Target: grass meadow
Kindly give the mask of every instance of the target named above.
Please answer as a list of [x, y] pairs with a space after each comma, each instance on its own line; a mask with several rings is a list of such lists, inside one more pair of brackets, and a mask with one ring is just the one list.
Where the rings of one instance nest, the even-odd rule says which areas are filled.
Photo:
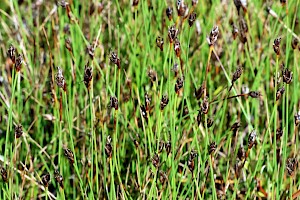
[[114, 0], [110, 1], [82, 0], [57, 1], [51, 0], [1, 0], [0, 9], [0, 199], [213, 199], [300, 199], [300, 180], [299, 165], [300, 83], [300, 52], [300, 7], [299, 0], [248, 0], [177, 0]]

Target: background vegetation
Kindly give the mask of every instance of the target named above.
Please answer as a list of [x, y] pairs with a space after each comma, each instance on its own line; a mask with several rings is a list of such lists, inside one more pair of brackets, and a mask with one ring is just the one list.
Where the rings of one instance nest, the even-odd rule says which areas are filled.
[[[1, 0], [0, 11], [0, 161], [1, 168], [0, 199], [167, 199], [289, 199], [299, 197], [300, 181], [297, 163], [299, 159], [299, 132], [297, 125], [300, 121], [299, 104], [299, 44], [299, 0], [277, 1], [249, 1], [247, 6], [243, 0], [184, 1], [189, 11], [183, 12], [184, 6], [174, 1], [83, 1]], [[174, 24], [173, 31], [178, 30], [177, 39], [168, 36]], [[173, 10], [172, 17], [168, 18], [166, 10], [169, 6]], [[208, 44], [217, 38], [215, 45]], [[273, 41], [281, 37], [279, 44]]]

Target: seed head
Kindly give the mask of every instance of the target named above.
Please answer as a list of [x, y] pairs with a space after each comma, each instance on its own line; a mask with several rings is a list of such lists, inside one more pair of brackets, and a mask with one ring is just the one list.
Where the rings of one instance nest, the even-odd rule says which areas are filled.
[[88, 45], [86, 51], [89, 55], [92, 60], [93, 60], [94, 56], [94, 54], [95, 50], [94, 45]]
[[148, 94], [149, 93], [145, 93], [145, 103], [146, 111], [149, 111], [150, 110], [151, 98]]
[[235, 40], [238, 35], [239, 31], [238, 32], [238, 28], [234, 23], [232, 26], [232, 33], [234, 40]]
[[299, 43], [298, 39], [294, 37], [292, 40], [291, 45], [294, 50], [297, 49], [298, 43]]
[[199, 126], [202, 120], [202, 114], [200, 110], [198, 111], [197, 120], [198, 126]]
[[181, 52], [181, 48], [180, 41], [177, 39], [176, 38], [174, 45], [174, 50], [176, 54], [177, 57], [180, 58]]
[[58, 71], [56, 75], [55, 76], [56, 83], [58, 86], [59, 87], [64, 89], [65, 91], [66, 89], [66, 85], [65, 80], [63, 75], [62, 70], [59, 66], [58, 69]]
[[197, 100], [199, 100], [203, 95], [205, 91], [205, 88], [203, 83], [198, 90], [195, 88], [195, 92], [194, 93], [196, 97]]
[[73, 164], [74, 162], [74, 155], [72, 151], [70, 149], [66, 148], [64, 150], [64, 154], [67, 158], [69, 160], [70, 164]]
[[172, 70], [175, 74], [175, 77], [177, 77], [179, 70], [179, 66], [176, 62], [173, 66]]
[[158, 36], [156, 39], [156, 43], [157, 47], [159, 47], [162, 52], [163, 50], [164, 41], [162, 37]]
[[294, 115], [295, 125], [296, 126], [298, 126], [300, 123], [300, 111], [299, 111]]
[[209, 38], [207, 38], [207, 40], [209, 44], [209, 46], [211, 46], [215, 45], [216, 42], [219, 34], [219, 31], [218, 26], [214, 26], [210, 33]]
[[179, 0], [178, 2], [177, 0], [177, 6], [178, 16], [185, 17], [188, 13], [188, 9], [186, 5], [185, 6], [184, 1]]
[[146, 121], [148, 124], [148, 119], [146, 109], [144, 105], [142, 105], [141, 104], [140, 109], [142, 116]]
[[241, 127], [240, 122], [236, 122], [231, 126], [231, 130], [234, 132], [237, 132], [240, 127]]
[[177, 37], [178, 33], [178, 29], [176, 29], [175, 25], [174, 25], [170, 27], [168, 31], [168, 36], [171, 44], [172, 42], [173, 44], [173, 42]]
[[280, 54], [280, 45], [281, 37], [279, 37], [275, 39], [273, 45], [274, 52], [279, 56]]
[[72, 47], [71, 40], [68, 38], [66, 38], [65, 41], [65, 46], [67, 50], [68, 48], [68, 51], [72, 52]]
[[167, 154], [168, 155], [169, 155], [171, 151], [171, 143], [172, 142], [168, 141], [165, 143], [165, 147]]
[[175, 85], [175, 91], [178, 95], [179, 90], [183, 87], [184, 79], [183, 77], [179, 77], [176, 82]]
[[245, 157], [245, 151], [243, 147], [241, 145], [238, 150], [237, 157], [242, 161]]
[[23, 134], [22, 126], [23, 125], [19, 124], [15, 126], [15, 136], [16, 138], [20, 138]]
[[286, 166], [287, 171], [290, 176], [293, 176], [295, 173], [298, 163], [299, 162], [295, 159], [297, 158], [288, 158]]
[[160, 159], [158, 154], [155, 154], [152, 158], [152, 163], [154, 166], [154, 167], [158, 168], [160, 163]]
[[15, 59], [16, 54], [15, 56], [16, 51], [15, 47], [12, 45], [10, 45], [7, 51], [7, 56], [11, 59], [14, 64], [15, 62], [16, 57]]
[[278, 101], [284, 93], [285, 91], [285, 89], [283, 85], [280, 89], [279, 87], [276, 93], [276, 101]]
[[283, 68], [282, 74], [283, 78], [283, 82], [287, 83], [285, 84], [290, 84], [292, 82], [293, 78], [293, 72], [287, 68], [285, 68], [284, 70]]
[[232, 79], [232, 84], [237, 80], [238, 80], [243, 72], [243, 68], [241, 67], [239, 67], [234, 73]]
[[118, 100], [115, 96], [111, 96], [110, 99], [110, 108], [115, 108], [113, 109], [118, 110]]
[[169, 20], [172, 20], [173, 16], [173, 9], [170, 7], [169, 6], [166, 10], [166, 14]]
[[137, 5], [138, 7], [139, 0], [133, 0], [132, 6], [136, 7]]
[[55, 170], [54, 173], [54, 177], [56, 181], [60, 186], [62, 188], [64, 188], [63, 182], [63, 178], [61, 174], [60, 174], [58, 170]]
[[208, 128], [212, 127], [212, 126], [214, 123], [214, 119], [211, 117], [210, 116], [207, 120], [207, 126]]
[[191, 27], [194, 23], [196, 19], [197, 16], [195, 12], [194, 12], [190, 14], [188, 20], [189, 26]]
[[282, 128], [277, 128], [276, 133], [276, 139], [279, 140], [283, 134], [283, 132]]
[[61, 7], [65, 8], [70, 5], [69, 4], [69, 3], [64, 0], [60, 0], [62, 1], [58, 2], [58, 5], [63, 6]]
[[41, 177], [41, 183], [44, 187], [48, 187], [50, 180], [50, 174], [48, 173], [46, 174]]
[[242, 16], [239, 21], [239, 24], [241, 32], [246, 33], [248, 32], [248, 26], [244, 18]]
[[249, 134], [248, 139], [248, 148], [251, 149], [255, 143], [256, 141], [256, 131], [254, 130]]
[[21, 69], [23, 61], [23, 56], [20, 54], [19, 54], [15, 61], [15, 68], [18, 73]]
[[165, 181], [167, 180], [167, 176], [165, 172], [164, 171], [160, 171], [159, 174], [159, 176], [160, 174], [159, 179], [162, 185], [164, 185]]
[[262, 96], [260, 92], [258, 91], [251, 91], [248, 93], [250, 97], [254, 98], [258, 98]]
[[214, 142], [210, 143], [208, 150], [210, 155], [211, 154], [214, 153], [217, 147], [216, 143]]
[[188, 164], [187, 164], [190, 171], [193, 173], [195, 165], [194, 160], [197, 156], [197, 152], [193, 150], [192, 150], [189, 157], [188, 162]]
[[201, 109], [202, 113], [207, 114], [208, 113], [209, 105], [208, 97], [206, 96], [202, 102], [201, 107]]
[[112, 157], [112, 147], [111, 143], [112, 139], [111, 139], [110, 135], [108, 135], [106, 140], [105, 151], [106, 155], [110, 158]]
[[164, 141], [162, 140], [159, 142], [158, 153], [161, 153], [165, 145]]
[[155, 83], [157, 79], [157, 74], [155, 70], [151, 69], [149, 69], [147, 73], [147, 74], [153, 84], [154, 81]]
[[111, 52], [110, 61], [118, 67], [119, 70], [120, 68], [120, 60], [115, 52]]
[[93, 71], [92, 73], [92, 68], [87, 65], [85, 65], [84, 76], [84, 83], [88, 90], [90, 88], [90, 84], [92, 79]]
[[198, 0], [192, 0], [192, 6], [196, 6], [198, 4]]
[[163, 95], [160, 103], [160, 109], [163, 110], [167, 105], [169, 101], [168, 96], [167, 95]]
[[8, 174], [6, 169], [2, 166], [0, 166], [0, 174], [2, 178], [3, 181], [6, 182], [8, 181]]

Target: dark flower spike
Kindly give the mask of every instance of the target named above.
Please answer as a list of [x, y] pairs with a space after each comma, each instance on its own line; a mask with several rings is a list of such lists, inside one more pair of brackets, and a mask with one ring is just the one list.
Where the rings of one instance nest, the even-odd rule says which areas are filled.
[[4, 167], [0, 166], [0, 174], [2, 178], [3, 181], [6, 182], [8, 181], [8, 175], [7, 171]]
[[163, 95], [160, 103], [160, 109], [163, 110], [167, 105], [169, 101], [168, 96], [167, 95]]
[[118, 110], [118, 100], [115, 96], [111, 96], [110, 99], [110, 108], [115, 108], [113, 109]]
[[175, 74], [175, 77], [177, 77], [179, 70], [179, 66], [176, 62], [173, 66], [172, 70]]
[[173, 16], [173, 9], [170, 7], [169, 6], [166, 10], [166, 14], [169, 20], [172, 20]]
[[145, 95], [145, 105], [146, 111], [149, 111], [150, 110], [151, 98], [148, 94], [147, 92]]
[[152, 163], [154, 166], [154, 167], [158, 168], [160, 163], [160, 159], [158, 154], [155, 154], [152, 158]]
[[187, 164], [190, 171], [193, 173], [195, 165], [194, 161], [197, 156], [197, 152], [193, 150], [192, 150], [189, 157], [188, 162], [188, 164]]
[[58, 86], [59, 87], [64, 89], [65, 91], [66, 89], [66, 85], [65, 80], [63, 75], [62, 70], [59, 66], [58, 69], [58, 71], [56, 75], [55, 76], [56, 83]]
[[157, 74], [155, 70], [149, 69], [147, 73], [147, 74], [153, 84], [154, 81], [155, 83], [157, 79]]
[[197, 16], [195, 12], [193, 12], [189, 15], [188, 21], [190, 28], [194, 23], [195, 21]]
[[120, 69], [120, 60], [115, 52], [111, 52], [110, 61], [114, 64]]
[[298, 163], [299, 162], [295, 159], [297, 158], [288, 158], [286, 166], [287, 171], [290, 176], [293, 176], [295, 173]]
[[108, 135], [106, 140], [105, 151], [106, 155], [110, 158], [112, 157], [112, 149], [113, 151], [111, 143], [112, 139], [111, 139], [110, 135]]
[[64, 150], [64, 154], [67, 158], [69, 160], [70, 164], [73, 164], [74, 162], [74, 155], [72, 151], [70, 149], [66, 148]]
[[256, 131], [254, 130], [249, 134], [248, 139], [248, 148], [251, 149], [255, 143], [256, 141]]
[[139, 1], [139, 0], [133, 0], [132, 6], [136, 7], [137, 5], [138, 7]]
[[232, 82], [233, 83], [240, 78], [240, 77], [243, 72], [243, 68], [241, 67], [239, 67], [234, 73], [233, 75]]
[[217, 146], [215, 142], [211, 142], [213, 143], [210, 143], [208, 150], [210, 155], [216, 151]]
[[177, 37], [178, 33], [178, 29], [176, 29], [175, 25], [174, 25], [170, 27], [168, 31], [168, 36], [171, 44], [172, 42], [173, 44], [173, 42]]
[[54, 177], [56, 181], [60, 186], [62, 188], [64, 188], [63, 182], [63, 178], [61, 174], [60, 174], [58, 170], [55, 170], [54, 173]]
[[184, 1], [180, 0], [177, 1], [177, 6], [178, 16], [185, 17], [188, 13], [188, 9], [186, 5], [185, 6]]
[[208, 128], [212, 127], [212, 126], [214, 123], [214, 119], [211, 117], [210, 116], [207, 120], [207, 126]]
[[245, 151], [243, 147], [241, 145], [238, 150], [237, 157], [240, 158], [238, 159], [242, 161], [245, 157]]
[[49, 173], [44, 175], [41, 177], [41, 183], [44, 187], [48, 187], [50, 180], [50, 174]]
[[294, 115], [295, 125], [296, 126], [298, 126], [300, 123], [300, 111], [299, 111]]
[[297, 49], [298, 43], [299, 43], [298, 39], [294, 37], [292, 40], [291, 45], [294, 50]]
[[95, 50], [94, 45], [88, 45], [86, 51], [89, 55], [92, 60], [94, 58], [94, 54]]
[[285, 89], [283, 85], [280, 89], [279, 87], [276, 93], [276, 101], [278, 101], [284, 93], [285, 91]]
[[219, 34], [219, 31], [218, 26], [214, 26], [210, 33], [209, 37], [207, 39], [209, 46], [211, 46], [215, 45], [216, 42]]
[[285, 68], [284, 70], [283, 68], [282, 74], [283, 78], [283, 82], [287, 83], [285, 84], [290, 84], [292, 82], [293, 78], [293, 72], [287, 68]]
[[162, 52], [163, 50], [164, 41], [162, 37], [158, 36], [156, 39], [156, 43], [157, 47], [159, 47]]
[[242, 5], [241, 2], [241, 0], [234, 0], [234, 3], [238, 12], [238, 15], [240, 13], [240, 9]]
[[90, 87], [90, 84], [92, 79], [93, 71], [92, 73], [92, 68], [87, 65], [85, 65], [84, 76], [84, 83], [87, 89], [91, 88]]
[[161, 153], [164, 148], [165, 144], [163, 140], [162, 140], [159, 142], [158, 153]]
[[251, 91], [248, 93], [250, 97], [254, 98], [258, 98], [262, 96], [260, 92], [258, 91]]
[[203, 83], [198, 90], [195, 88], [195, 92], [194, 93], [198, 101], [201, 97], [202, 97], [205, 91], [205, 87]]
[[164, 185], [165, 181], [167, 180], [167, 176], [165, 172], [164, 171], [160, 171], [159, 174], [159, 176], [160, 174], [159, 179], [162, 185]]
[[196, 6], [198, 4], [198, 0], [192, 0], [192, 6]]
[[165, 143], [165, 147], [167, 154], [168, 155], [169, 155], [171, 151], [171, 143], [172, 142], [168, 141]]
[[15, 68], [18, 73], [21, 69], [23, 61], [23, 56], [20, 54], [19, 54], [15, 61]]
[[15, 136], [16, 138], [20, 138], [23, 134], [23, 131], [22, 126], [23, 125], [19, 124], [15, 126]]
[[238, 28], [234, 23], [232, 26], [232, 33], [234, 40], [235, 40], [238, 35], [239, 31], [238, 32]]
[[177, 57], [180, 58], [181, 52], [181, 48], [180, 41], [177, 39], [176, 38], [174, 45], [174, 50], [176, 54]]
[[143, 105], [141, 105], [140, 108], [141, 113], [143, 118], [145, 119], [146, 123], [148, 123], [148, 118], [145, 106]]
[[276, 137], [278, 141], [282, 136], [283, 134], [283, 132], [282, 128], [277, 128], [276, 133]]
[[202, 112], [200, 110], [198, 111], [197, 120], [198, 126], [199, 126], [202, 120]]
[[236, 122], [231, 126], [231, 130], [234, 132], [237, 132], [240, 127], [241, 127], [240, 122]]
[[241, 32], [246, 33], [248, 32], [248, 26], [244, 18], [242, 16], [239, 21], [239, 24]]
[[68, 51], [72, 52], [72, 47], [71, 40], [68, 38], [66, 38], [65, 41], [65, 46], [67, 50], [68, 48]]
[[179, 77], [176, 82], [175, 85], [175, 91], [178, 95], [180, 89], [183, 87], [184, 82], [184, 78], [183, 77]]
[[207, 114], [208, 113], [209, 105], [208, 97], [206, 96], [202, 102], [201, 107], [201, 109], [202, 113]]
[[275, 39], [273, 45], [274, 52], [279, 56], [280, 54], [280, 47], [281, 37], [279, 37]]
[[15, 63], [16, 55], [15, 56], [16, 51], [15, 47], [12, 45], [10, 45], [9, 49], [7, 51], [7, 56], [11, 59], [13, 63]]

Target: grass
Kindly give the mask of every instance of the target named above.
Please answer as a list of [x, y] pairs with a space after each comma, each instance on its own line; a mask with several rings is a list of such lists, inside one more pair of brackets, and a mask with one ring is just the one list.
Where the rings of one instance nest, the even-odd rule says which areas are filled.
[[[300, 182], [297, 162], [299, 158], [299, 132], [294, 116], [299, 111], [299, 49], [292, 49], [293, 38], [299, 39], [299, 0], [289, 1], [285, 4], [278, 2], [248, 1], [247, 12], [241, 8], [239, 16], [234, 1], [210, 1], [200, 2], [193, 7], [191, 1], [186, 1], [187, 6], [197, 14], [196, 22], [190, 27], [188, 18], [178, 16], [175, 1], [139, 1], [135, 7], [132, 1], [70, 1], [65, 6], [63, 0], [56, 4], [50, 1], [5, 1], [0, 6], [0, 114], [0, 175], [0, 199], [187, 199], [296, 199], [300, 194]], [[16, 48], [16, 55], [21, 54], [24, 60], [19, 72], [7, 52], [11, 44]], [[168, 30], [173, 24], [179, 31], [177, 37], [180, 47], [180, 55], [175, 53], [174, 46], [175, 40], [170, 44]], [[281, 64], [293, 73], [293, 81], [287, 85], [282, 74]], [[214, 26], [218, 26], [217, 42], [210, 46], [207, 40]], [[243, 72], [230, 89], [233, 75], [238, 67], [243, 67]], [[273, 41], [281, 36], [279, 56], [273, 51]], [[236, 24], [239, 30], [238, 38], [233, 39], [231, 22]], [[197, 99], [194, 93], [201, 85], [205, 87], [204, 95]], [[15, 126], [22, 125], [23, 133], [19, 139], [15, 135]], [[276, 90], [284, 85], [285, 91], [276, 102]], [[63, 178], [63, 188], [55, 179], [55, 169]], [[172, 20], [167, 19], [166, 12], [168, 5], [173, 8]], [[92, 79], [86, 79], [86, 65], [92, 68]], [[164, 41], [162, 51], [155, 42], [159, 35]], [[185, 80], [179, 91], [175, 93], [175, 85], [180, 85], [179, 76]], [[239, 24], [243, 18], [249, 30], [243, 31]], [[209, 103], [208, 113], [204, 115], [205, 95]], [[252, 99], [249, 91], [257, 91], [262, 95]], [[151, 99], [150, 107], [146, 107], [145, 96], [146, 92]], [[172, 68], [177, 62], [179, 71], [176, 78]], [[50, 174], [49, 184], [42, 184], [46, 174]], [[165, 94], [168, 100], [162, 110], [161, 101]], [[231, 127], [237, 121], [241, 126], [234, 132]], [[73, 158], [64, 154], [66, 148], [73, 152]], [[110, 101], [114, 96], [118, 101], [118, 108]], [[64, 84], [60, 88], [57, 83], [63, 75]], [[199, 112], [202, 119], [198, 124], [197, 117]], [[57, 77], [59, 66], [63, 74]], [[142, 104], [147, 110], [143, 116]], [[276, 135], [281, 128], [283, 136]], [[243, 155], [239, 150], [240, 146], [245, 150]], [[163, 150], [159, 151], [160, 144], [164, 144]], [[255, 131], [256, 137], [248, 138]], [[243, 43], [243, 33], [247, 42]], [[148, 76], [152, 69], [152, 79]], [[86, 80], [91, 86], [86, 88]], [[111, 59], [112, 52], [117, 55]]]

